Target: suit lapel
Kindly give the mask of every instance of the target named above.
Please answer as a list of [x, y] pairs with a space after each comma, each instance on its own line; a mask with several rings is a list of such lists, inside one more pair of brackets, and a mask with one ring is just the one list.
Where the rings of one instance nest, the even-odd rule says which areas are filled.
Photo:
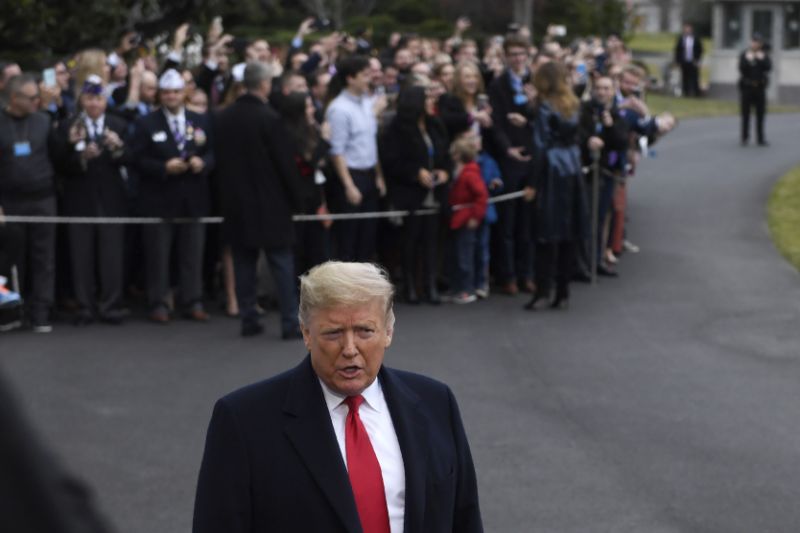
[[290, 386], [283, 409], [285, 421], [284, 431], [307, 467], [315, 480], [348, 531], [352, 533], [361, 533], [361, 528], [345, 465], [332, 427], [329, 413], [316, 375], [308, 357], [296, 369], [294, 378]]
[[384, 394], [392, 419], [402, 453], [406, 479], [405, 513], [404, 532], [422, 531], [424, 527], [426, 492], [426, 477], [428, 458], [428, 425], [422, 410], [419, 397], [405, 385], [395, 372], [383, 366], [379, 374]]

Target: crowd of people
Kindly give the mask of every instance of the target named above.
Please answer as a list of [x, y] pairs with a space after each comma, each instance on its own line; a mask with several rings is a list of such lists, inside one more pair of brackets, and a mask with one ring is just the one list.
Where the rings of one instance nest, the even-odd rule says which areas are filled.
[[[470, 38], [470, 20], [460, 17], [451, 38], [443, 40], [393, 33], [384, 47], [372, 42], [369, 33], [330, 32], [310, 41], [318, 21], [305, 19], [288, 46], [273, 47], [264, 39], [244, 40], [225, 33], [218, 18], [203, 37], [202, 60], [196, 65], [187, 49], [189, 24], [178, 27], [160, 53], [136, 32], [126, 30], [113, 50], [89, 49], [55, 62], [39, 73], [25, 73], [9, 57], [0, 63], [0, 213], [7, 215], [100, 217], [98, 223], [69, 225], [0, 223], [0, 275], [16, 280], [25, 304], [24, 319], [35, 332], [51, 331], [55, 302], [68, 303], [74, 324], [123, 323], [135, 302], [144, 302], [150, 321], [167, 325], [175, 315], [199, 322], [208, 321], [207, 302], [220, 299], [227, 315], [240, 317], [242, 336], [263, 333], [264, 265], [268, 265], [284, 339], [298, 338], [297, 276], [328, 259], [380, 262], [400, 284], [402, 300], [409, 304], [471, 303], [494, 292], [506, 295], [530, 294], [526, 309], [567, 307], [571, 281], [588, 281], [592, 263], [600, 275], [616, 278], [619, 255], [637, 247], [625, 239], [627, 183], [644, 149], [676, 124], [670, 115], [653, 116], [643, 98], [648, 78], [617, 35], [569, 39], [552, 31], [535, 47], [526, 28], [515, 25], [481, 43]], [[114, 217], [161, 217], [161, 223], [121, 225]], [[590, 209], [592, 176], [600, 176], [597, 210]], [[221, 226], [196, 222], [210, 214], [224, 217]], [[409, 211], [408, 217], [372, 216], [386, 210]], [[18, 327], [19, 316], [4, 316], [1, 328]], [[301, 222], [292, 215], [312, 215]]]

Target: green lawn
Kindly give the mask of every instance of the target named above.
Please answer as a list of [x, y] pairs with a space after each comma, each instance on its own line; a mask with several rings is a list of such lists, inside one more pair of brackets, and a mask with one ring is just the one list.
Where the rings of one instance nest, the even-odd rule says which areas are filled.
[[772, 191], [768, 204], [768, 223], [772, 237], [778, 249], [794, 266], [800, 270], [800, 165], [782, 177]]
[[[678, 34], [672, 33], [658, 33], [650, 34], [641, 33], [631, 35], [627, 40], [627, 45], [634, 53], [638, 52], [643, 53], [672, 53], [677, 39]], [[703, 38], [703, 45], [706, 56], [712, 51], [713, 46], [711, 38]]]
[[[735, 115], [739, 113], [738, 101], [720, 100], [705, 98], [680, 98], [651, 93], [647, 97], [647, 103], [652, 113], [655, 114], [667, 111], [671, 113], [679, 119], [707, 117]], [[785, 105], [773, 105], [768, 108], [769, 113], [800, 113], [800, 107]]]

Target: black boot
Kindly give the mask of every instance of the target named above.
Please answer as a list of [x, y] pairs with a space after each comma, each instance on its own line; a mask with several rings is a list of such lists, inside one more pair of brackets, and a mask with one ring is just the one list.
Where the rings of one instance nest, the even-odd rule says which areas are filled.
[[543, 309], [547, 306], [549, 299], [549, 294], [546, 292], [541, 292], [537, 290], [533, 295], [529, 302], [524, 305], [524, 309], [530, 311], [534, 311]]
[[432, 305], [441, 305], [441, 299], [438, 292], [436, 281], [435, 279], [428, 281], [427, 288], [427, 302]]
[[569, 308], [569, 290], [568, 286], [557, 287], [555, 298], [550, 305], [550, 309], [560, 309], [564, 310]]

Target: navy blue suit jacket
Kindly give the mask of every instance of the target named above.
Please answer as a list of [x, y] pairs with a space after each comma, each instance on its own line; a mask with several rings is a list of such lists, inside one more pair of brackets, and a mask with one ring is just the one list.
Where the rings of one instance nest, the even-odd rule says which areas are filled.
[[[361, 533], [361, 528], [344, 461], [338, 446], [320, 384], [307, 356], [300, 365], [290, 371], [231, 393], [217, 402], [211, 419], [198, 483], [194, 515], [193, 533], [324, 532]], [[475, 472], [468, 444], [454, 396], [446, 385], [419, 375], [382, 367], [379, 377], [396, 431], [403, 457], [406, 478], [405, 533], [482, 532]]]

